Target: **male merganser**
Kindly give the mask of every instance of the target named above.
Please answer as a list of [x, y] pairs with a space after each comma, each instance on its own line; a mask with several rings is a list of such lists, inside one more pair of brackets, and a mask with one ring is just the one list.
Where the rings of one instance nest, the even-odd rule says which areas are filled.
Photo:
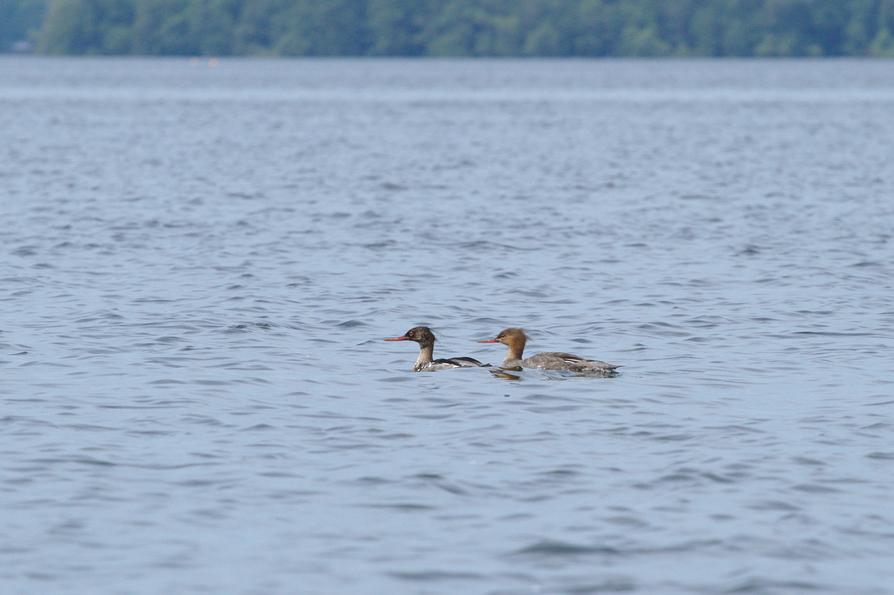
[[502, 343], [508, 347], [507, 357], [501, 364], [502, 369], [518, 369], [526, 367], [553, 370], [564, 370], [588, 375], [609, 377], [617, 374], [616, 370], [619, 366], [596, 360], [591, 360], [572, 354], [560, 352], [551, 352], [539, 353], [523, 359], [523, 352], [527, 341], [527, 337], [522, 328], [507, 328], [500, 332], [495, 339], [479, 341], [481, 343]]
[[414, 341], [420, 345], [419, 355], [413, 367], [413, 371], [432, 371], [450, 368], [465, 367], [485, 367], [490, 366], [470, 357], [460, 357], [441, 359], [433, 359], [433, 348], [436, 340], [435, 336], [429, 327], [419, 326], [407, 331], [403, 336], [383, 339], [387, 341]]

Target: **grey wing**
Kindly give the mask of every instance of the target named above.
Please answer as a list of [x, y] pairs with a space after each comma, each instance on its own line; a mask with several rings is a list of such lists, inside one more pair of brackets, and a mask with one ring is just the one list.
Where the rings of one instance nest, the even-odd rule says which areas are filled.
[[552, 352], [543, 354], [546, 355], [556, 357], [561, 359], [570, 365], [580, 367], [585, 369], [600, 370], [604, 370], [608, 371], [616, 369], [621, 366], [598, 360], [592, 360], [573, 354], [562, 352]]

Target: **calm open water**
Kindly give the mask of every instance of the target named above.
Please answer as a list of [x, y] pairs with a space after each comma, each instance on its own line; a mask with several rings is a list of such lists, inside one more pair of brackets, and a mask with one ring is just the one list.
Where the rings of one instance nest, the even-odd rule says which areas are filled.
[[[862, 593], [894, 593], [894, 303], [894, 61], [235, 61], [6, 58], [0, 60], [0, 587], [3, 593]], [[531, 371], [513, 383], [476, 369], [414, 374], [415, 344], [381, 342], [417, 324], [431, 324], [440, 339], [435, 356], [469, 355], [498, 364], [505, 348], [476, 344], [507, 326], [524, 326], [533, 338], [528, 351], [566, 350], [624, 365], [616, 379], [571, 378]]]

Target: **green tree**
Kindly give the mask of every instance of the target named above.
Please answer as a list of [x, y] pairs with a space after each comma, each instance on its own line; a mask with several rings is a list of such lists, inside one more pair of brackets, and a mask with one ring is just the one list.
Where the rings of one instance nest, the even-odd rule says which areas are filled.
[[669, 44], [661, 39], [656, 28], [650, 26], [644, 27], [628, 26], [623, 32], [620, 40], [619, 51], [622, 55], [637, 57], [649, 57], [666, 55], [671, 52], [671, 48]]
[[240, 54], [259, 54], [272, 53], [276, 38], [280, 32], [279, 24], [279, 15], [283, 13], [286, 0], [254, 0], [243, 3], [238, 20], [235, 24], [233, 31], [233, 52]]
[[370, 53], [377, 55], [394, 55], [417, 56], [423, 54], [425, 50], [424, 30], [426, 22], [430, 20], [434, 5], [430, 2], [422, 1], [411, 4], [403, 0], [371, 0], [367, 10], [371, 42]]
[[133, 6], [130, 0], [53, 0], [49, 5], [44, 22], [38, 37], [40, 50], [46, 53], [66, 54], [71, 53], [100, 54], [117, 54], [130, 52], [131, 24], [133, 17]]
[[188, 5], [186, 14], [189, 22], [190, 36], [197, 41], [198, 53], [205, 55], [227, 55], [232, 53], [234, 45], [235, 33], [235, 24], [240, 15], [241, 7], [239, 0], [194, 0]]
[[323, 2], [312, 0], [299, 0], [294, 2], [282, 16], [286, 27], [276, 43], [279, 51], [287, 55], [310, 55], [327, 56], [364, 55], [369, 49], [369, 31], [367, 27], [365, 3], [354, 0], [330, 0]]
[[578, 5], [575, 17], [577, 23], [573, 49], [575, 54], [587, 56], [605, 56], [614, 53], [619, 41], [619, 35], [623, 27], [623, 18], [620, 12], [604, 0], [584, 0]]
[[554, 26], [548, 22], [544, 22], [528, 34], [525, 40], [523, 48], [523, 53], [527, 55], [536, 56], [560, 56], [561, 42], [558, 32]]
[[7, 50], [16, 42], [29, 40], [39, 28], [44, 19], [46, 8], [46, 0], [0, 0], [0, 52]]
[[135, 53], [153, 55], [195, 55], [199, 53], [199, 42], [192, 37], [189, 19], [187, 12], [189, 0], [140, 0], [136, 5], [136, 11], [133, 28], [133, 47]]
[[53, 0], [49, 6], [45, 20], [38, 39], [38, 49], [44, 53], [55, 54], [78, 53], [89, 53], [96, 48], [98, 35], [91, 3], [89, 0]]
[[693, 11], [689, 36], [690, 46], [697, 55], [708, 56], [726, 55], [725, 36], [726, 32], [723, 26], [723, 16], [722, 9], [715, 4], [710, 4]]
[[894, 57], [894, 36], [888, 28], [880, 29], [870, 45], [869, 51], [871, 55], [879, 57]]
[[695, 15], [698, 5], [694, 0], [678, 0], [674, 2], [661, 3], [657, 7], [657, 26], [660, 37], [672, 47], [675, 54], [684, 55], [691, 53], [690, 30], [689, 26]]
[[850, 16], [849, 20], [845, 27], [845, 53], [849, 55], [866, 55], [876, 29], [875, 24], [878, 9], [877, 0], [849, 0], [848, 5]]

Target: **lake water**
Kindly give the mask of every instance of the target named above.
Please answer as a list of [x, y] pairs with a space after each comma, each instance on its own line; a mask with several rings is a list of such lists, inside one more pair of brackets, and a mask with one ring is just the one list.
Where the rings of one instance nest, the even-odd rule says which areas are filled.
[[[0, 591], [11, 593], [862, 593], [894, 593], [894, 302], [894, 61], [341, 61], [37, 59], [0, 58]], [[517, 382], [498, 378], [481, 368], [412, 374], [416, 344], [382, 342], [418, 324], [430, 324], [439, 338], [435, 356], [467, 355], [498, 364], [506, 349], [477, 343], [508, 326], [526, 327], [530, 352], [562, 349], [624, 365], [618, 378], [593, 380], [527, 370]]]

